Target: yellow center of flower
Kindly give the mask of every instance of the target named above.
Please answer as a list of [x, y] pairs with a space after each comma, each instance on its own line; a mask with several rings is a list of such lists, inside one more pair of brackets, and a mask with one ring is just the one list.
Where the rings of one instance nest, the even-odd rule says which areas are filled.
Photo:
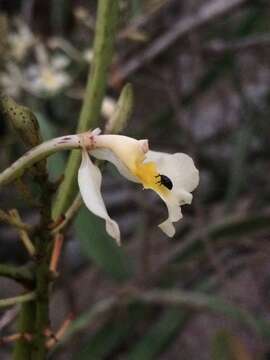
[[160, 183], [159, 173], [156, 166], [156, 163], [152, 162], [144, 163], [145, 155], [148, 150], [148, 145], [147, 140], [138, 140], [130, 138], [126, 136], [120, 135], [99, 135], [95, 137], [94, 142], [96, 148], [106, 148], [111, 150], [116, 156], [135, 177], [140, 180], [145, 189], [151, 189], [159, 194], [164, 197], [168, 196], [170, 194], [170, 190]]
[[169, 193], [169, 190], [159, 182], [159, 174], [157, 170], [156, 164], [153, 162], [144, 163], [140, 162], [137, 162], [136, 165], [135, 169], [133, 171], [134, 175], [138, 178], [139, 178], [141, 182], [145, 189], [151, 189], [164, 196]]

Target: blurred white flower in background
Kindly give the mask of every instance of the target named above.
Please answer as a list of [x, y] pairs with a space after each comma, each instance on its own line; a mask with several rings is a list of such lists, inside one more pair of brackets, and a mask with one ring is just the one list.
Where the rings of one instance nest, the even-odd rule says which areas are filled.
[[29, 65], [25, 72], [24, 77], [24, 87], [30, 92], [34, 94], [42, 96], [47, 94], [52, 95], [60, 91], [71, 83], [71, 78], [68, 74], [66, 70], [70, 62], [70, 60], [64, 55], [55, 55], [50, 58], [49, 57], [45, 47], [40, 44], [36, 47], [37, 63]]
[[11, 62], [10, 62], [6, 64], [6, 66], [5, 71], [1, 72], [0, 73], [0, 83], [1, 87], [7, 95], [11, 96], [16, 98], [16, 97], [20, 95], [20, 92], [23, 85], [23, 78], [20, 69], [15, 63]]
[[71, 61], [67, 55], [60, 50], [56, 51], [52, 51], [36, 37], [34, 35], [25, 23], [16, 18], [13, 24], [14, 28], [8, 37], [8, 47], [9, 51], [6, 55], [3, 64], [3, 69], [0, 74], [0, 85], [4, 92], [9, 95], [15, 97], [19, 96], [22, 90], [29, 92], [32, 96], [42, 97], [51, 96], [63, 90], [71, 84], [72, 79], [68, 72], [68, 67]]
[[87, 49], [85, 50], [84, 50], [83, 54], [83, 58], [86, 62], [91, 63], [93, 59], [94, 53], [92, 49]]
[[14, 21], [14, 23], [16, 31], [12, 31], [8, 36], [8, 42], [10, 49], [11, 56], [13, 57], [13, 60], [20, 62], [25, 58], [29, 51], [35, 43], [36, 42], [36, 38], [35, 37], [28, 27], [24, 22], [17, 18]]

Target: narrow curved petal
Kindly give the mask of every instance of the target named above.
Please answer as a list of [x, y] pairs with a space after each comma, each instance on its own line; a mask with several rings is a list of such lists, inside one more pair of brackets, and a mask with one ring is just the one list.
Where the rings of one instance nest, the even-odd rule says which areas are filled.
[[115, 221], [110, 218], [107, 211], [103, 200], [101, 194], [101, 186], [102, 176], [100, 171], [98, 167], [93, 164], [86, 150], [82, 150], [82, 161], [79, 169], [78, 176], [78, 183], [82, 198], [85, 204], [90, 211], [96, 215], [104, 219], [106, 223], [106, 230], [108, 234], [116, 240], [119, 245], [120, 243], [120, 233], [118, 225]]
[[161, 194], [159, 194], [161, 198], [162, 198], [166, 205], [168, 210], [168, 216], [167, 220], [166, 220], [160, 224], [159, 225], [160, 229], [169, 237], [173, 237], [175, 233], [175, 228], [172, 222], [176, 222], [180, 220], [183, 216], [181, 210], [180, 204], [178, 202], [177, 198], [170, 193], [166, 197]]

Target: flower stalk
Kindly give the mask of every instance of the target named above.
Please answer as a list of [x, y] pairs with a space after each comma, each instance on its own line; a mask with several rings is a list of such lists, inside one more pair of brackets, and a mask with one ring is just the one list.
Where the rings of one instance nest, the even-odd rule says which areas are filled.
[[36, 163], [44, 159], [58, 151], [62, 150], [79, 149], [80, 147], [80, 137], [77, 135], [72, 135], [68, 136], [64, 136], [52, 139], [39, 145], [32, 149], [27, 152], [10, 166], [0, 174], [0, 187], [9, 183], [15, 180], [23, 175], [26, 170], [30, 168]]
[[18, 217], [11, 216], [11, 215], [0, 209], [0, 221], [1, 221], [17, 228], [21, 230], [23, 230], [27, 232], [31, 232], [32, 229], [31, 226], [22, 222], [20, 218], [19, 220]]
[[[81, 110], [77, 131], [78, 133], [86, 131], [90, 128], [94, 128], [98, 125], [98, 121], [100, 114], [102, 101], [104, 97], [107, 83], [108, 70], [112, 60], [117, 24], [119, 8], [119, 0], [99, 0], [94, 43], [94, 55], [88, 78], [83, 104]], [[67, 210], [73, 201], [77, 190], [76, 175], [79, 168], [81, 158], [81, 154], [77, 152], [72, 152], [67, 163], [64, 180], [60, 187], [53, 209], [53, 218], [56, 219]]]

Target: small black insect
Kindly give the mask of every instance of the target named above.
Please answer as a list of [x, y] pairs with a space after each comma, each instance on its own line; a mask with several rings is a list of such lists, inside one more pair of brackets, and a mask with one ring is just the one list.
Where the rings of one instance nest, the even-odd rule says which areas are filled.
[[164, 186], [170, 190], [173, 188], [173, 184], [171, 180], [166, 176], [161, 174], [158, 175], [154, 177], [158, 178], [157, 177], [161, 178], [158, 180], [157, 184], [160, 184]]

